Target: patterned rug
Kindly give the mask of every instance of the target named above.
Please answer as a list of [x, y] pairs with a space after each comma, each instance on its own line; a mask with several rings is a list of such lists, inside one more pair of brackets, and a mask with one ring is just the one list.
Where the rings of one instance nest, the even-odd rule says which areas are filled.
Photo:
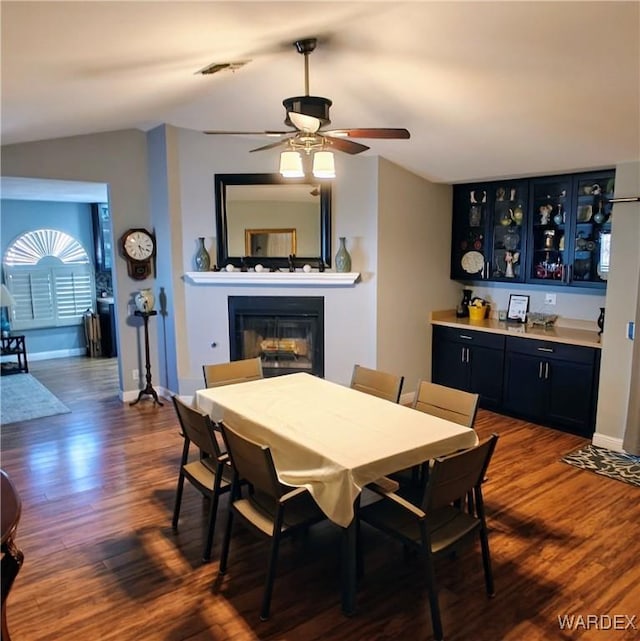
[[1, 376], [0, 381], [0, 424], [2, 425], [70, 412], [69, 408], [65, 405], [32, 375], [25, 373]]
[[561, 459], [564, 462], [577, 467], [640, 487], [640, 457], [614, 451], [590, 444], [569, 454]]

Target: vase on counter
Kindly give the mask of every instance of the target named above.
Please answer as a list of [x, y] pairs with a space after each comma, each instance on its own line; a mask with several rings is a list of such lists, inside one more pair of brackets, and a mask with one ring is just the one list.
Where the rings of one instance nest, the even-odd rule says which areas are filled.
[[146, 313], [152, 311], [155, 303], [155, 298], [153, 293], [151, 289], [147, 288], [145, 289], [141, 289], [135, 296], [134, 300], [137, 310], [141, 312]]
[[346, 237], [339, 237], [339, 248], [336, 254], [335, 259], [335, 266], [337, 272], [346, 273], [351, 271], [351, 257], [346, 247]]
[[210, 269], [210, 258], [209, 254], [206, 249], [204, 243], [204, 237], [198, 237], [198, 248], [194, 257], [194, 261], [196, 270], [200, 272], [209, 271]]
[[597, 320], [597, 325], [599, 329], [598, 334], [598, 335], [602, 335], [604, 327], [605, 317], [605, 308], [601, 306], [599, 316]]
[[472, 294], [472, 290], [466, 288], [462, 290], [463, 296], [461, 301], [456, 310], [456, 316], [459, 318], [469, 317], [469, 305], [471, 301]]

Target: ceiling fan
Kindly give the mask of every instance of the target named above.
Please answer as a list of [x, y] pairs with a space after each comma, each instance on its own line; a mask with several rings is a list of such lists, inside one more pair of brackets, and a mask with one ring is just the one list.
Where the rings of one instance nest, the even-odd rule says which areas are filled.
[[381, 139], [408, 139], [410, 135], [409, 130], [402, 128], [363, 128], [341, 129], [322, 129], [330, 124], [329, 111], [332, 101], [328, 98], [309, 95], [309, 54], [315, 50], [317, 43], [317, 38], [306, 38], [293, 43], [299, 53], [305, 56], [305, 95], [285, 98], [283, 102], [286, 112], [285, 124], [294, 128], [284, 131], [245, 132], [241, 131], [205, 131], [206, 134], [247, 134], [285, 137], [276, 142], [252, 149], [252, 152], [265, 150], [285, 145], [289, 151], [310, 153], [312, 152], [336, 150], [351, 154], [358, 154], [370, 148], [350, 138]]

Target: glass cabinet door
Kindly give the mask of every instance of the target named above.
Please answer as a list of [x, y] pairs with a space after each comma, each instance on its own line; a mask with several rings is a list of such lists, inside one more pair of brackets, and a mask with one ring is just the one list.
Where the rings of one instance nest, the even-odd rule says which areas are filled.
[[454, 190], [454, 208], [453, 245], [451, 255], [451, 278], [459, 280], [488, 278], [489, 268], [487, 254], [488, 250], [486, 242], [488, 219], [488, 194], [486, 185], [459, 185]]
[[575, 238], [570, 263], [570, 281], [572, 285], [593, 287], [595, 283], [604, 286], [608, 275], [611, 232], [611, 214], [612, 206], [609, 201], [613, 197], [614, 187], [614, 171], [581, 175], [577, 180], [575, 196]]
[[527, 214], [528, 198], [527, 182], [522, 181], [516, 182], [508, 181], [493, 184], [489, 192], [492, 215], [490, 258], [491, 262], [490, 279], [495, 280], [508, 280], [523, 281], [525, 274], [524, 266], [526, 235], [528, 218]]
[[567, 257], [572, 247], [571, 237], [573, 224], [571, 215], [572, 179], [568, 176], [556, 176], [532, 181], [531, 238], [532, 244], [530, 256], [528, 280], [533, 282], [542, 281], [553, 281], [557, 284], [567, 284], [569, 274]]

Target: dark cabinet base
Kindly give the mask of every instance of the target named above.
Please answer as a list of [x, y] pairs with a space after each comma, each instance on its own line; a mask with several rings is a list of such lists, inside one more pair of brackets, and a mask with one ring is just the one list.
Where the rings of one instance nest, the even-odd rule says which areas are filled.
[[521, 338], [433, 325], [432, 380], [436, 383], [480, 394], [480, 406], [501, 413], [584, 436], [590, 437], [594, 433], [599, 376], [600, 349], [534, 339]]

